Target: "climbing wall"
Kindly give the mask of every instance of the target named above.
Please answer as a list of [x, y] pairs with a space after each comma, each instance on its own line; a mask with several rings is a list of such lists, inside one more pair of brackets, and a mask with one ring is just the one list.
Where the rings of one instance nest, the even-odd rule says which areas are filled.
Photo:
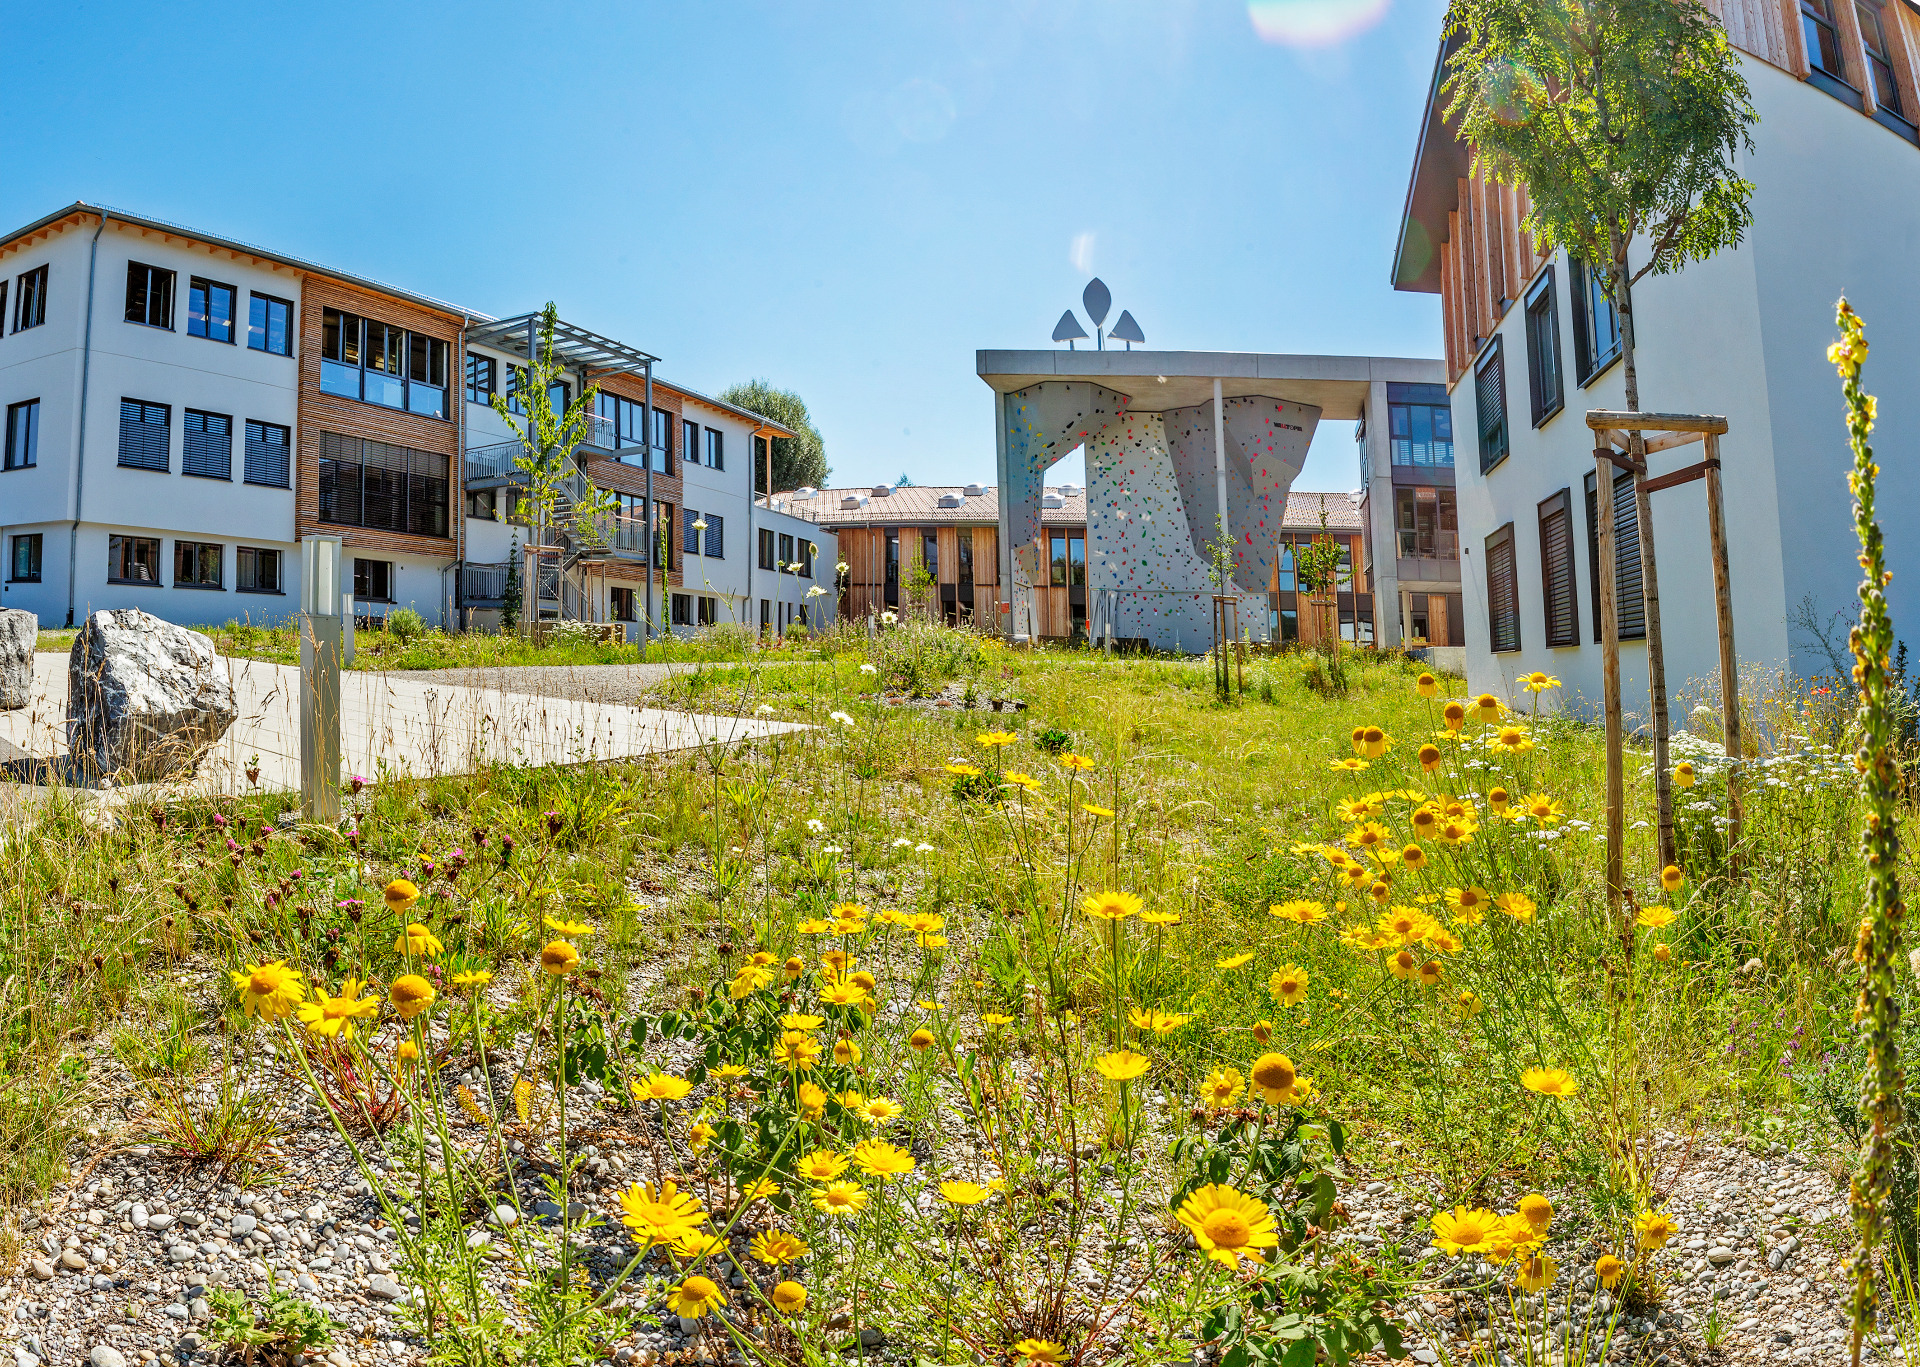
[[1038, 577], [1040, 557], [1041, 502], [1046, 471], [1083, 443], [1090, 448], [1124, 417], [1127, 396], [1087, 382], [1044, 382], [1007, 394], [1005, 401], [1007, 458], [1004, 485], [1000, 490], [1001, 530], [1013, 555], [1013, 582], [1010, 593], [1016, 634], [1027, 634], [1032, 606], [1031, 587]]
[[[1291, 484], [1301, 470], [1320, 414], [1320, 409], [1259, 396], [1226, 398], [1224, 411], [1227, 523], [1234, 542], [1234, 583], [1245, 591], [1264, 591], [1271, 582], [1282, 518]], [[1188, 508], [1193, 548], [1203, 561], [1211, 562], [1208, 544], [1218, 537], [1219, 487], [1214, 446], [1214, 407], [1211, 402], [1165, 413], [1166, 439], [1178, 488]]]

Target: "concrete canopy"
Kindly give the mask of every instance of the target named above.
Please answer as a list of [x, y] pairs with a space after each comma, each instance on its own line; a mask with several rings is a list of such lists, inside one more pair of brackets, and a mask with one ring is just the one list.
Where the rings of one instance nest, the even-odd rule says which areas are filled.
[[1045, 381], [1092, 383], [1125, 395], [1131, 412], [1163, 412], [1212, 402], [1214, 379], [1221, 380], [1223, 397], [1270, 397], [1320, 409], [1322, 419], [1357, 420], [1365, 410], [1370, 384], [1377, 381], [1431, 382], [1433, 361], [1417, 359], [1231, 352], [1049, 349], [1045, 350], [977, 350], [976, 372], [996, 393], [1005, 394]]

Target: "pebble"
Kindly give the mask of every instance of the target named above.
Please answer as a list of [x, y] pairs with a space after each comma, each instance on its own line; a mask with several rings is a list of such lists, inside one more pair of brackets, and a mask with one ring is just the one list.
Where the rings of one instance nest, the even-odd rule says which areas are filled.
[[33, 1258], [29, 1264], [29, 1273], [35, 1280], [46, 1281], [53, 1279], [56, 1274], [53, 1265], [41, 1258]]
[[59, 1264], [62, 1268], [71, 1271], [77, 1271], [84, 1270], [88, 1265], [87, 1257], [75, 1249], [67, 1249], [60, 1255]]
[[383, 1301], [396, 1301], [404, 1298], [407, 1294], [404, 1288], [387, 1276], [376, 1274], [368, 1280], [367, 1295]]
[[89, 1361], [93, 1367], [127, 1367], [126, 1360], [121, 1352], [105, 1344], [94, 1346], [89, 1356]]

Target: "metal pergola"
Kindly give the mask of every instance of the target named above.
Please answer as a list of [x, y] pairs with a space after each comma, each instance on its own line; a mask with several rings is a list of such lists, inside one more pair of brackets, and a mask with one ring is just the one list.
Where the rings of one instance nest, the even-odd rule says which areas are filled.
[[[583, 372], [589, 380], [599, 375], [618, 373], [647, 374], [659, 358], [623, 343], [557, 319], [553, 331], [553, 354], [566, 366]], [[542, 314], [530, 313], [469, 327], [468, 343], [500, 350], [531, 361], [539, 344]]]

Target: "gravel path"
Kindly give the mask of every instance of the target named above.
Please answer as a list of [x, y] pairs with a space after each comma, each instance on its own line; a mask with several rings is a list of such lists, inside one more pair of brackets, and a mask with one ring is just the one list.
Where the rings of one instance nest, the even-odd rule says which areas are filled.
[[[561, 666], [496, 666], [400, 672], [397, 677], [424, 683], [436, 682], [551, 697], [575, 698], [603, 704], [632, 704], [647, 690], [672, 675], [691, 673], [704, 669], [731, 667], [740, 662], [724, 662], [720, 664], [660, 663]], [[781, 664], [767, 664], [759, 668], [778, 668]]]

